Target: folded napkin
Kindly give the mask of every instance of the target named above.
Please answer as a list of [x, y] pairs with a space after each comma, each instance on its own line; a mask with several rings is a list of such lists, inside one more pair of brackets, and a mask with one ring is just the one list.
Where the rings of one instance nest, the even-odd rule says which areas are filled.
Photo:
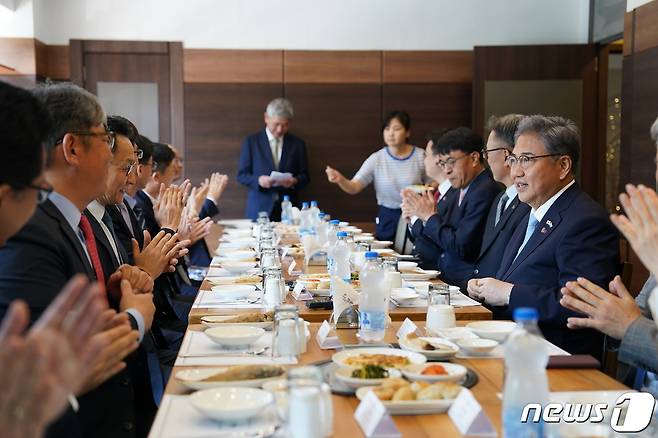
[[350, 284], [345, 282], [337, 276], [332, 276], [331, 280], [333, 287], [333, 306], [332, 321], [336, 322], [343, 311], [353, 305], [358, 305], [359, 299], [359, 294]]
[[226, 438], [238, 436], [253, 436], [268, 435], [277, 422], [276, 412], [269, 406], [258, 416], [245, 422], [220, 422], [207, 418], [193, 406], [188, 395], [164, 395], [156, 418], [149, 434], [149, 438]]
[[[209, 365], [241, 365], [296, 364], [296, 360], [291, 361], [287, 358], [272, 358], [270, 349], [272, 344], [272, 332], [266, 332], [254, 343], [244, 350], [237, 350], [233, 355], [225, 348], [216, 343], [206, 336], [204, 332], [198, 331], [187, 331], [174, 366]], [[259, 355], [243, 355], [244, 351], [258, 351], [266, 346], [269, 349]]]
[[308, 265], [310, 260], [315, 256], [325, 251], [324, 246], [320, 244], [316, 236], [308, 234], [301, 237], [301, 243], [304, 249], [305, 257], [305, 264]]

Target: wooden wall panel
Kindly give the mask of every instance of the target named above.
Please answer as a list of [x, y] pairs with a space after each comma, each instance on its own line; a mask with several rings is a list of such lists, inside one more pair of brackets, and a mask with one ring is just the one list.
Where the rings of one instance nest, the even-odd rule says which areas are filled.
[[279, 50], [217, 50], [195, 49], [184, 49], [184, 79], [186, 83], [281, 83], [283, 79], [283, 52]]
[[633, 39], [634, 43], [633, 47], [635, 53], [641, 52], [648, 49], [658, 46], [658, 1], [654, 0], [639, 7], [634, 10], [635, 14], [635, 29]]
[[368, 83], [381, 83], [382, 60], [382, 53], [378, 51], [284, 51], [284, 83], [324, 83], [328, 84], [339, 83], [355, 84]]
[[226, 218], [235, 218], [244, 217], [247, 190], [236, 181], [237, 171], [241, 142], [247, 136], [263, 128], [263, 114], [265, 107], [270, 100], [282, 95], [282, 84], [210, 84], [198, 83], [185, 85], [185, 129], [187, 157], [185, 163], [186, 176], [196, 185], [212, 172], [217, 171], [228, 174], [230, 180], [229, 185], [222, 199], [222, 216]]
[[58, 80], [66, 80], [70, 79], [70, 72], [69, 49], [69, 45], [47, 45], [47, 55], [48, 59], [47, 64], [46, 77]]
[[383, 82], [388, 83], [470, 83], [473, 75], [473, 51], [384, 51], [383, 56]]
[[285, 85], [285, 95], [294, 103], [296, 115], [291, 130], [306, 141], [308, 149], [311, 184], [302, 194], [301, 199], [317, 199], [321, 209], [342, 220], [373, 222], [376, 215], [376, 199], [371, 187], [356, 196], [347, 195], [336, 186], [327, 181], [325, 168], [328, 164], [341, 171], [346, 177], [351, 178], [366, 158], [383, 145], [380, 129], [381, 119], [381, 90], [379, 85], [300, 85]]
[[384, 84], [383, 89], [383, 114], [393, 110], [405, 110], [410, 114], [412, 121], [412, 130], [411, 143], [417, 146], [425, 148], [425, 137], [428, 132], [434, 129], [447, 128], [452, 128], [460, 126], [471, 126], [471, 83], [464, 84]]
[[5, 75], [32, 75], [36, 74], [35, 40], [32, 38], [0, 38], [0, 63], [1, 73]]
[[627, 56], [633, 52], [633, 48], [634, 40], [633, 42], [634, 34], [633, 29], [634, 11], [625, 13], [624, 18], [623, 48], [623, 56]]

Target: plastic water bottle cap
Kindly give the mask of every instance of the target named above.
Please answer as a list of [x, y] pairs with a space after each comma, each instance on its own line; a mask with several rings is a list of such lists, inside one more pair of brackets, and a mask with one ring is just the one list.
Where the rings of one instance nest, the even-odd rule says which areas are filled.
[[311, 201], [311, 207], [317, 207], [318, 205], [317, 201]]
[[308, 202], [303, 202], [302, 205], [302, 209], [305, 209], [309, 207], [309, 206]]
[[289, 201], [290, 201], [290, 199], [289, 195], [284, 195], [283, 200], [284, 202]]
[[331, 219], [330, 224], [335, 225], [339, 225], [340, 221], [336, 219], [333, 220], [332, 221]]
[[348, 235], [349, 234], [345, 231], [340, 231], [338, 232], [337, 233], [337, 237], [347, 237]]
[[513, 319], [518, 322], [521, 321], [529, 321], [538, 319], [538, 312], [536, 308], [522, 307], [514, 310], [513, 315]]
[[368, 259], [374, 259], [378, 258], [378, 253], [373, 251], [369, 251], [365, 253], [365, 258]]
[[318, 213], [318, 217], [321, 218], [323, 218], [327, 215], [323, 212], [319, 212], [321, 213]]

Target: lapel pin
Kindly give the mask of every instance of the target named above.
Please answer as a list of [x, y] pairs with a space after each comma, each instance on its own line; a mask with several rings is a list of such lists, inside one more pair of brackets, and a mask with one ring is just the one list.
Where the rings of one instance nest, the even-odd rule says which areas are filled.
[[546, 234], [548, 232], [546, 228], [544, 227], [543, 226], [540, 232], [543, 234]]
[[547, 224], [549, 228], [552, 228], [553, 225], [551, 221], [549, 220], [546, 221], [546, 226]]

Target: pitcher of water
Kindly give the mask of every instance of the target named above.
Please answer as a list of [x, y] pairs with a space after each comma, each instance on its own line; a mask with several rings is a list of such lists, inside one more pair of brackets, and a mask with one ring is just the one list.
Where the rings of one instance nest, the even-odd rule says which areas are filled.
[[275, 308], [273, 333], [272, 338], [272, 348], [271, 353], [273, 358], [282, 358], [286, 360], [294, 360], [306, 350], [306, 346], [305, 325], [303, 320], [299, 318], [298, 310], [297, 306], [284, 304]]

